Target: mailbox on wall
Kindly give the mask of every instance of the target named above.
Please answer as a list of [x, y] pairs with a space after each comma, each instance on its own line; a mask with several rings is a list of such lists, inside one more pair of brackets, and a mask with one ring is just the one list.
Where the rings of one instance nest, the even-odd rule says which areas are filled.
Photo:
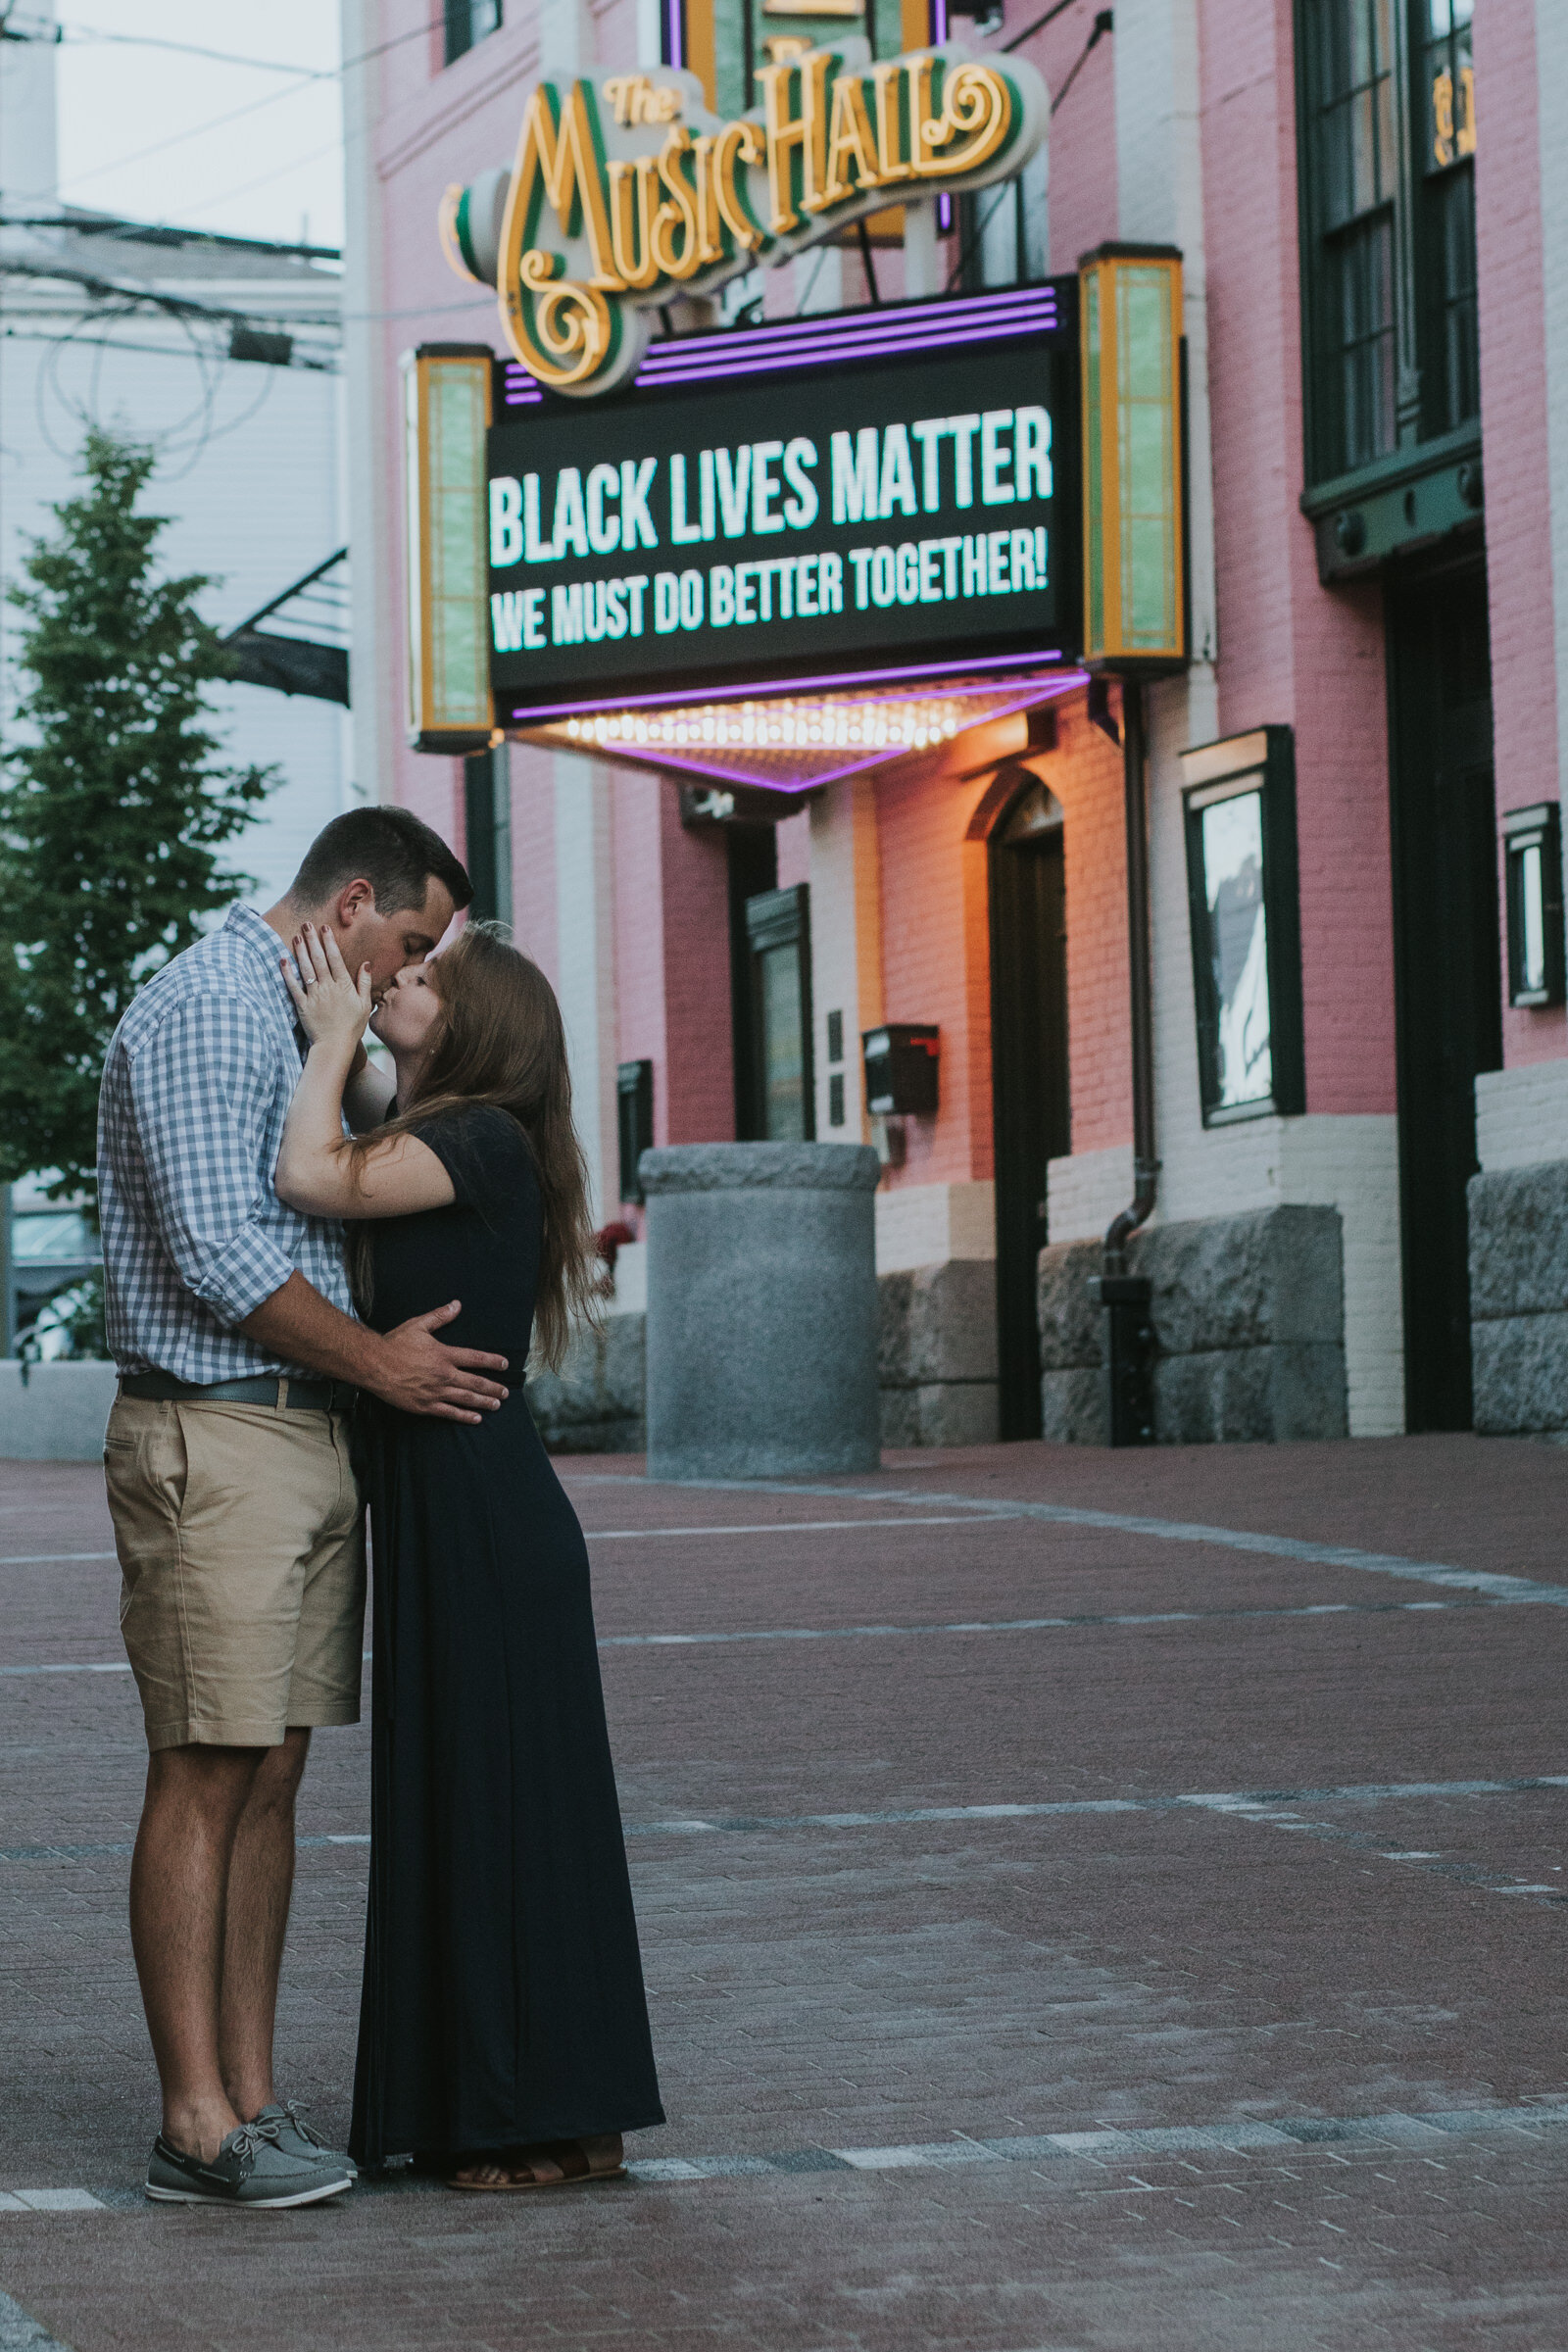
[[934, 1115], [938, 1107], [940, 1031], [937, 1025], [885, 1024], [862, 1035], [868, 1111], [873, 1115]]

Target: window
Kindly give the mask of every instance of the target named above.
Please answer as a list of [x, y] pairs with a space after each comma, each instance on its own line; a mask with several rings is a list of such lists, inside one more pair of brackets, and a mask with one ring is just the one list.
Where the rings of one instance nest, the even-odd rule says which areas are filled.
[[654, 1066], [651, 1060], [641, 1059], [617, 1065], [617, 1119], [619, 1197], [622, 1203], [642, 1204], [644, 1198], [639, 1172], [642, 1153], [654, 1147]]
[[758, 1140], [814, 1140], [810, 1051], [811, 1025], [808, 888], [802, 885], [754, 896], [746, 901], [745, 915], [751, 968], [749, 989], [754, 1098], [748, 1126]]
[[1308, 486], [1335, 482], [1471, 423], [1479, 415], [1476, 256], [1473, 176], [1476, 120], [1470, 26], [1473, 0], [1297, 0]]
[[1222, 1125], [1251, 1116], [1298, 1113], [1304, 1108], [1292, 744], [1290, 729], [1273, 727], [1183, 754], [1188, 869], [1201, 1102], [1204, 1125]]
[[1394, 237], [1398, 157], [1394, 64], [1394, 0], [1315, 0], [1310, 9], [1313, 171], [1318, 198], [1322, 314], [1319, 353], [1320, 419], [1327, 473], [1348, 472], [1394, 449], [1396, 437]]
[[1424, 404], [1430, 431], [1448, 431], [1480, 413], [1473, 158], [1476, 150], [1475, 87], [1471, 44], [1472, 0], [1421, 0], [1425, 21], [1417, 107], [1429, 284], [1422, 357]]
[[444, 63], [450, 65], [500, 26], [502, 20], [502, 0], [445, 0], [445, 30]]

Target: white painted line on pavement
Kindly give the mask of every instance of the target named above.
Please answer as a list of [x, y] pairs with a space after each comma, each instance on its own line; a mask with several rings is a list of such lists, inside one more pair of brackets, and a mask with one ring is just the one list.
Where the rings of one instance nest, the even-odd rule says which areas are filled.
[[[695, 1480], [639, 1482], [671, 1490], [810, 1495], [924, 1506], [935, 1504], [972, 1514], [977, 1524], [987, 1519], [1025, 1519], [1224, 1548], [1480, 1592], [1499, 1601], [1536, 1601], [1568, 1608], [1568, 1587], [1338, 1545], [1212, 1526], [1048, 1503], [796, 1481]], [[587, 1474], [576, 1481], [580, 1485], [628, 1483], [609, 1476]]]
[[0, 1567], [24, 1565], [109, 1561], [119, 1559], [116, 1550], [83, 1552], [56, 1552], [34, 1555], [17, 1555], [0, 1558]]
[[[1392, 2111], [1359, 2116], [1280, 2115], [1271, 2120], [1219, 2119], [1205, 2125], [1134, 2126], [978, 2137], [957, 2131], [947, 2140], [877, 2147], [834, 2147], [822, 2142], [761, 2154], [630, 2159], [627, 2169], [634, 2180], [647, 2185], [677, 2185], [718, 2180], [815, 2174], [945, 2169], [1001, 2162], [1034, 2164], [1047, 2160], [1105, 2167], [1203, 2153], [1220, 2156], [1306, 2149], [1348, 2142], [1372, 2143], [1428, 2152], [1447, 2141], [1498, 2132], [1534, 2134], [1568, 2127], [1568, 2102], [1558, 2101], [1426, 2112]], [[22, 2210], [24, 2197], [39, 2211], [104, 2211], [130, 2199], [123, 2189], [105, 2187], [96, 2195], [84, 2189], [0, 2193], [0, 2210]], [[363, 2182], [355, 2194], [420, 2193], [435, 2184], [398, 2170], [387, 2180]], [[20, 2306], [0, 2294], [0, 2326], [26, 2319]], [[46, 2347], [52, 2339], [22, 2336], [21, 2342]], [[137, 2198], [134, 2210], [153, 2210]], [[1154, 2187], [1134, 2178], [1135, 2187]]]
[[75, 2187], [56, 2188], [19, 2189], [6, 2192], [0, 2203], [5, 2209], [40, 2212], [105, 2211], [102, 2201], [84, 2189]]
[[[809, 1629], [794, 1628], [607, 1636], [598, 1638], [598, 1648], [706, 1646], [757, 1642], [805, 1642], [866, 1638], [908, 1638], [934, 1635], [962, 1636], [1048, 1630], [1077, 1631], [1251, 1620], [1321, 1618], [1349, 1614], [1396, 1615], [1502, 1605], [1483, 1595], [1473, 1602], [1417, 1601], [1375, 1603], [1337, 1602], [1278, 1608], [1246, 1608], [1079, 1615], [1000, 1621], [956, 1621], [905, 1624], [870, 1624]], [[60, 1662], [0, 1666], [0, 1678], [75, 1674], [122, 1674], [132, 1671], [125, 1661], [112, 1662]], [[373, 1653], [365, 1651], [361, 1661], [368, 1663]]]
[[[794, 1522], [785, 1521], [730, 1526], [693, 1526], [625, 1530], [583, 1530], [587, 1542], [622, 1540], [640, 1541], [667, 1537], [689, 1538], [714, 1536], [759, 1536], [896, 1527], [974, 1525], [974, 1520], [966, 1513], [940, 1515], [911, 1515]], [[1002, 1518], [1010, 1514], [999, 1511], [991, 1515]]]

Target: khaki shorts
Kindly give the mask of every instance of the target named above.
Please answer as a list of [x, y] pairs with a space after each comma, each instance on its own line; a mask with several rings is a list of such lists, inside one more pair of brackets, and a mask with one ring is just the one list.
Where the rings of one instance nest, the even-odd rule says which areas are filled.
[[344, 1415], [236, 1403], [170, 1402], [120, 1396], [112, 1408], [105, 1443], [106, 1482], [122, 1580], [121, 1625], [153, 1750], [192, 1743], [260, 1746], [278, 1745], [288, 1727], [346, 1725], [360, 1720], [366, 1560], [361, 1507]]

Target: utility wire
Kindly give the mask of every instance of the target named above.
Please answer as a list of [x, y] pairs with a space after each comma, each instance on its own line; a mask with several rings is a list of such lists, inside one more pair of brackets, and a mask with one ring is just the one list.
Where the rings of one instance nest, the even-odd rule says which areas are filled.
[[1070, 7], [1076, 4], [1076, 0], [1055, 0], [1055, 4], [1051, 7], [1040, 17], [1003, 45], [1003, 54], [1014, 50], [1045, 28]]
[[[88, 335], [77, 332], [57, 333], [6, 324], [0, 327], [0, 340], [55, 344], [73, 343], [81, 348], [96, 348], [155, 357], [207, 357], [203, 354], [182, 351], [177, 345], [138, 343], [113, 334]], [[332, 362], [302, 358], [296, 355], [288, 365], [314, 372], [340, 373], [341, 369]], [[102, 318], [101, 313], [82, 314], [83, 318]]]
[[[74, 284], [100, 300], [114, 300], [156, 309], [175, 318], [209, 318], [230, 324], [278, 326], [277, 316], [216, 305], [134, 285], [126, 285], [64, 264], [37, 264], [12, 259], [0, 259], [0, 277], [20, 277], [36, 280], [58, 280]], [[304, 323], [330, 325], [334, 321], [328, 318]]]
[[[342, 79], [351, 72], [416, 39], [426, 39], [446, 23], [444, 8], [416, 26], [346, 59], [335, 70], [268, 68], [262, 70], [291, 71], [298, 74], [302, 87], [306, 78]], [[198, 125], [132, 156], [114, 160], [79, 177], [85, 179], [143, 161], [178, 143], [218, 127], [297, 91], [276, 91], [240, 109]], [[53, 45], [42, 32], [30, 35], [11, 32], [9, 13], [0, 14], [0, 37]], [[15, 191], [15, 201], [34, 201], [53, 194], [54, 190]], [[141, 36], [120, 36], [129, 45]]]
[[[220, 117], [173, 134], [150, 146], [74, 174], [71, 183], [73, 187], [84, 185], [94, 178], [122, 170], [166, 152], [173, 147], [261, 111], [297, 92], [294, 88], [271, 91]], [[26, 201], [47, 192], [34, 191], [21, 200]]]
[[41, 19], [35, 31], [13, 30], [16, 20], [14, 13], [0, 21], [0, 39], [41, 45], [125, 45], [187, 55], [254, 70], [313, 78], [333, 78], [336, 69], [311, 68], [270, 60], [259, 60], [234, 53], [146, 34], [130, 34], [88, 25], [49, 24]]
[[50, 215], [14, 215], [0, 211], [0, 229], [68, 230], [83, 238], [100, 237], [112, 242], [174, 246], [185, 239], [272, 256], [341, 262], [342, 248], [238, 236], [211, 229], [184, 230], [162, 223], [150, 223], [104, 214], [65, 211]]
[[[1113, 10], [1105, 9], [1098, 13], [1085, 47], [1066, 75], [1051, 106], [1051, 120], [1054, 119], [1090, 54], [1103, 36], [1113, 31]], [[949, 294], [955, 290], [1004, 198], [1016, 190], [1018, 182], [1010, 181], [1004, 184], [990, 207], [981, 218], [953, 270], [946, 290]], [[1057, 0], [1057, 4], [1043, 18], [1004, 46], [1013, 49], [1073, 4], [1075, 0]]]
[[1105, 9], [1098, 13], [1085, 47], [1066, 75], [1052, 105], [1051, 114], [1053, 122], [1083, 67], [1101, 39], [1113, 31], [1113, 10]]

